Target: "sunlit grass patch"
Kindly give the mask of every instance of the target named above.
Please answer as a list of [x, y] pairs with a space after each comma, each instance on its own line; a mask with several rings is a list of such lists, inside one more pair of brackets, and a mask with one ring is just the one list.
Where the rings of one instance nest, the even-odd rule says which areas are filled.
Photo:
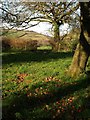
[[50, 46], [41, 46], [36, 49], [38, 50], [52, 50], [52, 47]]

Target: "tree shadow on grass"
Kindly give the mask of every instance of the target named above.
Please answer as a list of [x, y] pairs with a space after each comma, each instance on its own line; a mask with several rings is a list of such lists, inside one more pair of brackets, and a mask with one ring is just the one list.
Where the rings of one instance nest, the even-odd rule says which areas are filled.
[[[55, 112], [57, 110], [56, 108], [54, 112], [53, 113], [53, 108], [50, 110], [48, 110], [48, 106], [44, 109], [42, 109], [42, 106], [46, 105], [53, 104], [58, 101], [59, 101], [65, 97], [70, 96], [74, 93], [77, 92], [78, 92], [83, 89], [85, 89], [90, 85], [90, 81], [88, 79], [84, 79], [77, 82], [67, 83], [58, 83], [61, 84], [58, 88], [57, 90], [57, 88], [53, 90], [50, 91], [49, 94], [45, 94], [34, 96], [27, 97], [26, 93], [22, 92], [18, 93], [17, 92], [15, 96], [15, 93], [9, 97], [7, 101], [8, 105], [4, 105], [3, 108], [3, 119], [1, 120], [13, 120], [11, 119], [16, 120], [42, 120], [46, 119], [53, 120], [51, 119], [60, 120], [74, 120], [74, 117], [73, 119], [69, 117], [70, 118], [65, 117], [65, 115], [69, 109], [67, 108], [65, 112], [60, 113], [60, 116], [58, 113], [58, 116], [54, 118], [52, 118], [52, 116]], [[85, 103], [86, 105], [85, 100], [89, 102], [90, 105], [90, 101], [85, 99], [83, 103], [84, 105]], [[37, 109], [36, 113], [35, 114], [35, 109]], [[41, 108], [41, 112], [40, 110]], [[39, 88], [39, 85], [38, 86]], [[41, 88], [41, 85], [40, 86]], [[73, 117], [73, 114], [72, 115]]]
[[37, 51], [32, 51], [34, 52], [29, 51], [23, 52], [17, 52], [5, 54], [2, 56], [3, 62], [3, 64], [15, 63], [22, 62], [36, 62], [47, 61], [51, 59], [62, 59], [70, 57], [74, 56], [73, 55], [73, 53], [71, 52], [58, 52], [56, 53], [51, 51], [45, 50], [47, 51], [43, 50], [40, 51], [41, 50], [39, 50]]

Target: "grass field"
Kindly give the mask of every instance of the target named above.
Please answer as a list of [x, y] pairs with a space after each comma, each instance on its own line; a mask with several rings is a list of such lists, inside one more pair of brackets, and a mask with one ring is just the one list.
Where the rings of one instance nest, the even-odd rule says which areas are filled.
[[71, 78], [66, 76], [66, 71], [71, 63], [73, 54], [72, 52], [61, 52], [55, 53], [48, 50], [37, 50], [39, 51], [15, 52], [7, 52], [3, 53], [2, 57], [3, 59], [3, 78], [2, 82], [3, 88], [3, 93], [2, 97], [3, 105], [3, 120], [55, 120], [90, 120], [90, 100], [89, 102], [90, 94], [90, 81], [88, 77], [84, 74], [80, 78], [74, 79]]

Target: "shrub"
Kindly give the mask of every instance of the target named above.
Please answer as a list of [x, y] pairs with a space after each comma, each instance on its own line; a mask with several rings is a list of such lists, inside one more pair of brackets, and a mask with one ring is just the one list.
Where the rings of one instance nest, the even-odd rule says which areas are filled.
[[[11, 43], [10, 39], [4, 37], [4, 39], [2, 36], [2, 49], [3, 51], [11, 49], [11, 44], [10, 41]], [[0, 42], [1, 42], [1, 41], [0, 40]]]
[[37, 47], [39, 47], [38, 42], [37, 40], [32, 40], [30, 41], [25, 41], [25, 49], [27, 50], [28, 49], [33, 50], [37, 50]]
[[3, 37], [2, 40], [2, 49], [3, 51], [10, 50], [36, 50], [38, 46], [38, 44], [37, 40], [30, 40], [18, 39], [14, 39]]
[[53, 48], [54, 48], [56, 44], [54, 40], [49, 40], [49, 43], [53, 50]]

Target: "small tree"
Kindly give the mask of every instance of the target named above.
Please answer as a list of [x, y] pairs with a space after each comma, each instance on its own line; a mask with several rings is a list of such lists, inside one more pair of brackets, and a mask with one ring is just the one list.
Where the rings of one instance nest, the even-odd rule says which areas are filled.
[[36, 15], [37, 13], [36, 17], [33, 17], [34, 20], [42, 22], [49, 22], [51, 25], [52, 23], [54, 35], [54, 40], [56, 44], [54, 47], [54, 51], [58, 51], [60, 48], [59, 43], [60, 45], [60, 29], [59, 29], [61, 25], [63, 25], [65, 23], [69, 23], [72, 19], [72, 13], [73, 15], [75, 11], [79, 8], [79, 4], [78, 3], [68, 2], [61, 2], [57, 1], [59, 2], [38, 2], [34, 3], [36, 2], [31, 3], [27, 2], [24, 2], [25, 5], [29, 7], [29, 9], [33, 11], [33, 10], [36, 11]]

